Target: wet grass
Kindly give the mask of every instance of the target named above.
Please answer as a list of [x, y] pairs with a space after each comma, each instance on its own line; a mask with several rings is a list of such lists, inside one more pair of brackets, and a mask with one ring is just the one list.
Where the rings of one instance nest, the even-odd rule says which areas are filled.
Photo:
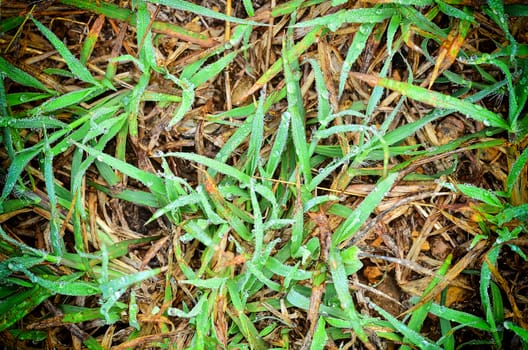
[[389, 1], [360, 8], [344, 1], [289, 1], [274, 5], [245, 1], [219, 10], [215, 1], [204, 7], [185, 1], [135, 1], [130, 9], [107, 2], [61, 0], [32, 6], [6, 3], [1, 20], [0, 101], [2, 188], [0, 199], [0, 328], [7, 347], [64, 346], [75, 348], [264, 349], [382, 348], [397, 345], [404, 349], [457, 349], [464, 346], [528, 347], [527, 308], [522, 276], [526, 271], [526, 226], [528, 219], [527, 162], [528, 34], [523, 26], [528, 6], [492, 1], [475, 8], [459, 1]]

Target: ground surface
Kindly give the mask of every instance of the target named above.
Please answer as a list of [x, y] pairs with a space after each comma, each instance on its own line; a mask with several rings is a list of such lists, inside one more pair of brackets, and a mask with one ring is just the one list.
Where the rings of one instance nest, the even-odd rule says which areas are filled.
[[[493, 223], [483, 221], [475, 199], [441, 184], [467, 184], [490, 191], [503, 191], [511, 170], [511, 152], [523, 152], [523, 141], [515, 142], [508, 133], [458, 111], [443, 112], [430, 97], [400, 99], [407, 88], [380, 90], [379, 101], [372, 101], [378, 74], [463, 99], [505, 78], [499, 66], [483, 65], [480, 72], [463, 60], [455, 60], [459, 53], [493, 53], [508, 42], [502, 29], [478, 6], [469, 6], [475, 19], [462, 39], [458, 26], [462, 20], [437, 11], [437, 6], [414, 6], [409, 14], [429, 16], [434, 27], [443, 29], [444, 39], [438, 39], [413, 20], [400, 16], [401, 26], [390, 16], [369, 26], [346, 21], [334, 28], [330, 22], [321, 27], [291, 25], [334, 15], [341, 11], [364, 7], [374, 10], [375, 3], [351, 2], [333, 7], [331, 1], [253, 1], [254, 21], [267, 25], [240, 31], [243, 26], [181, 8], [153, 4], [132, 12], [130, 2], [91, 1], [2, 2], [2, 26], [18, 16], [29, 20], [2, 31], [0, 42], [3, 58], [60, 95], [88, 88], [90, 83], [71, 72], [72, 66], [29, 17], [28, 13], [54, 33], [76, 58], [82, 57], [89, 38], [96, 39], [82, 63], [97, 80], [107, 75], [113, 87], [78, 97], [78, 102], [56, 108], [45, 106], [40, 114], [70, 124], [104, 105], [112, 111], [104, 118], [93, 117], [79, 137], [68, 131], [75, 144], [49, 139], [63, 126], [43, 128], [16, 126], [15, 151], [44, 143], [43, 151], [29, 160], [12, 191], [2, 200], [33, 200], [9, 211], [7, 203], [0, 216], [3, 230], [24, 247], [3, 240], [2, 259], [38, 251], [71, 253], [70, 259], [92, 270], [45, 259], [24, 269], [11, 269], [9, 287], [23, 293], [31, 289], [24, 281], [44, 286], [32, 276], [61, 278], [82, 271], [79, 281], [96, 284], [98, 293], [56, 291], [18, 310], [19, 321], [1, 329], [4, 343], [16, 349], [43, 348], [69, 349], [86, 347], [88, 336], [103, 348], [309, 348], [312, 340], [326, 339], [326, 348], [391, 348], [408, 341], [389, 325], [367, 320], [387, 318], [372, 306], [376, 304], [401, 321], [413, 304], [411, 297], [422, 297], [421, 304], [432, 301], [486, 319], [486, 308], [482, 306], [481, 268], [496, 239]], [[528, 303], [526, 296], [528, 264], [517, 251], [527, 251], [522, 232], [513, 246], [502, 248], [493, 271], [495, 305], [502, 294], [504, 319], [526, 327]], [[50, 96], [25, 103], [13, 103], [17, 93], [34, 92], [4, 72], [10, 114], [23, 118]], [[503, 85], [477, 101], [480, 106], [500, 115], [507, 115], [511, 103]], [[243, 19], [249, 18], [242, 1], [194, 1], [195, 5]], [[434, 343], [445, 334], [438, 316], [430, 314], [416, 331]], [[472, 341], [493, 342], [491, 333], [466, 326], [453, 334], [456, 344]], [[508, 18], [509, 31], [521, 47], [528, 42], [526, 17]], [[4, 132], [0, 158], [4, 186], [13, 163]], [[50, 204], [47, 165], [50, 157], [58, 204]], [[350, 313], [338, 281], [341, 275], [358, 313]], [[519, 338], [509, 331], [503, 333], [505, 349], [520, 347]], [[525, 172], [521, 172], [516, 206], [526, 202]], [[360, 313], [365, 336], [364, 340], [349, 322]], [[106, 316], [98, 311], [101, 303], [110, 301], [112, 292], [118, 293]], [[384, 178], [392, 181], [378, 200], [368, 195], [382, 190]], [[388, 147], [375, 146], [377, 132], [386, 136]], [[112, 289], [120, 275], [138, 277]], [[433, 282], [446, 259], [452, 261], [447, 271]], [[324, 106], [334, 113], [345, 111], [332, 119], [325, 117]], [[352, 63], [340, 87], [344, 62]], [[350, 62], [350, 46], [357, 45], [357, 58]], [[22, 330], [32, 340], [17, 336], [11, 329]], [[105, 278], [105, 254], [109, 254], [110, 269]], [[217, 159], [227, 170], [198, 156]], [[452, 44], [445, 60], [435, 60]], [[503, 227], [523, 227], [515, 219]], [[12, 300], [4, 286], [4, 305]], [[96, 314], [81, 317], [79, 309]], [[144, 67], [146, 61], [164, 69]], [[90, 159], [83, 171], [80, 159]], [[154, 271], [153, 275], [137, 275], [142, 271]], [[224, 66], [215, 64], [223, 59], [230, 60]], [[387, 47], [389, 36], [395, 52]], [[160, 180], [148, 180], [147, 172]], [[239, 34], [238, 41], [224, 45]], [[62, 249], [53, 242], [64, 241]]]

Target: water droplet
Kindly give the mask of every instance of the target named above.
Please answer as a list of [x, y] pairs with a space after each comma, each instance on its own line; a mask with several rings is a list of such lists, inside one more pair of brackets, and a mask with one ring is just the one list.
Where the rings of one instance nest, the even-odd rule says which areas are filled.
[[99, 162], [103, 162], [103, 157], [99, 155], [98, 157], [97, 155], [97, 159]]
[[337, 22], [330, 23], [327, 25], [328, 29], [332, 31], [333, 32], [334, 32], [338, 29], [340, 28], [341, 24], [338, 20]]
[[162, 157], [164, 156], [164, 152], [160, 150], [156, 150], [153, 152], [153, 156], [156, 157]]

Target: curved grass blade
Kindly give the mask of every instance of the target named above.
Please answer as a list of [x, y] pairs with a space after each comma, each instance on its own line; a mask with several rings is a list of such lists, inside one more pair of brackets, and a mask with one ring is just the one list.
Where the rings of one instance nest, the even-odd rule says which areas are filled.
[[[50, 98], [52, 95], [48, 93], [34, 92], [21, 92], [17, 93], [11, 93], [7, 94], [5, 101], [0, 101], [0, 103], [5, 103], [6, 107], [8, 105], [12, 107], [22, 104], [38, 100]], [[2, 115], [7, 115], [7, 112], [2, 111]]]
[[493, 312], [493, 307], [489, 292], [491, 281], [492, 283], [492, 274], [491, 269], [489, 265], [495, 266], [497, 262], [498, 257], [500, 250], [500, 245], [496, 245], [486, 254], [486, 258], [483, 264], [482, 264], [480, 280], [480, 295], [482, 304], [487, 322], [490, 327], [490, 332], [495, 340], [496, 344], [501, 344], [500, 338], [496, 321]]
[[209, 17], [224, 21], [229, 22], [259, 26], [267, 26], [267, 24], [257, 22], [249, 20], [246, 20], [231, 16], [226, 15], [219, 12], [214, 11], [208, 8], [191, 3], [187, 1], [179, 0], [147, 0], [151, 3], [165, 5], [178, 10], [191, 12], [198, 15]]
[[442, 350], [442, 348], [425, 338], [417, 332], [411, 329], [397, 319], [389, 313], [379, 306], [372, 302], [369, 302], [369, 306], [375, 310], [386, 319], [388, 320], [395, 329], [405, 336], [408, 341], [413, 345], [421, 349], [432, 350]]
[[517, 182], [522, 180], [523, 174], [523, 168], [524, 170], [528, 161], [528, 148], [525, 148], [521, 154], [514, 163], [511, 167], [510, 172], [507, 178], [506, 185], [508, 193], [512, 193]]
[[104, 91], [97, 86], [94, 86], [74, 91], [67, 93], [56, 98], [47, 100], [38, 107], [33, 110], [42, 113], [47, 113], [71, 106], [77, 105], [81, 103], [89, 100], [95, 97]]
[[[433, 302], [429, 301], [413, 311], [409, 320], [408, 325], [409, 329], [420, 332], [424, 322], [428, 314]], [[443, 263], [423, 293], [424, 296], [428, 295], [431, 290], [435, 288], [440, 281], [442, 277], [444, 277], [451, 263], [452, 259], [452, 255], [450, 254]], [[410, 347], [405, 345], [400, 348], [402, 350], [410, 350]], [[410, 340], [404, 337], [404, 341]]]
[[17, 293], [3, 300], [0, 304], [0, 332], [8, 328], [24, 317], [45, 300], [52, 296], [52, 292], [35, 284], [35, 286], [31, 289], [24, 291], [26, 292]]
[[368, 339], [366, 334], [362, 327], [360, 319], [355, 307], [349, 290], [348, 277], [342, 260], [341, 253], [338, 249], [332, 248], [330, 251], [328, 264], [336, 292], [341, 305], [342, 310], [346, 313], [347, 319], [356, 334], [363, 343], [368, 343]]
[[351, 44], [348, 50], [345, 60], [342, 66], [339, 81], [339, 88], [338, 97], [341, 97], [344, 90], [347, 79], [352, 66], [363, 51], [375, 25], [375, 23], [362, 23], [359, 27], [354, 36], [353, 42]]
[[61, 121], [48, 116], [40, 116], [42, 117], [20, 118], [5, 117], [0, 117], [0, 127], [6, 127], [18, 129], [38, 129], [63, 128], [67, 128], [69, 125]]
[[164, 194], [166, 193], [163, 181], [156, 175], [137, 168], [127, 163], [106, 154], [96, 149], [84, 145], [77, 142], [72, 142], [77, 146], [96, 158], [98, 161], [106, 163], [115, 169], [139, 181], [140, 181], [152, 191], [159, 194]]
[[487, 126], [492, 126], [501, 128], [510, 132], [510, 126], [504, 121], [502, 117], [490, 111], [479, 105], [447, 95], [446, 95], [407, 83], [385, 78], [380, 78], [376, 76], [352, 72], [352, 75], [356, 78], [366, 82], [372, 86], [378, 85], [398, 92], [403, 95], [435, 107], [454, 110], [459, 112], [471, 118], [481, 122]]
[[295, 152], [302, 173], [306, 184], [311, 181], [311, 170], [309, 148], [306, 140], [305, 123], [305, 114], [299, 82], [296, 74], [299, 70], [297, 58], [292, 59], [287, 54], [291, 49], [285, 39], [283, 45], [284, 72], [287, 88], [288, 111], [284, 113], [289, 113], [291, 117], [291, 133]]
[[13, 65], [2, 57], [0, 57], [0, 72], [4, 73], [6, 77], [19, 84], [25, 86], [31, 87], [36, 89], [41, 90], [54, 94], [55, 92], [47, 87], [38, 80], [31, 75]]
[[75, 57], [62, 41], [51, 31], [42, 24], [36, 19], [32, 18], [32, 20], [34, 23], [64, 59], [69, 68], [74, 75], [79, 79], [88, 83], [95, 85], [99, 85], [99, 82], [94, 78], [86, 67], [78, 60]]
[[245, 167], [246, 173], [251, 176], [253, 176], [260, 162], [260, 154], [262, 147], [264, 139], [264, 108], [265, 94], [263, 89], [261, 95], [259, 99], [257, 109], [254, 117], [253, 117], [251, 134], [247, 154], [247, 161]]
[[385, 179], [381, 180], [374, 189], [353, 212], [336, 230], [332, 238], [332, 243], [334, 247], [353, 236], [365, 222], [372, 212], [378, 205], [392, 186], [398, 175], [398, 173], [393, 173], [388, 175]]
[[343, 9], [333, 14], [298, 23], [292, 26], [295, 27], [327, 26], [331, 31], [335, 31], [344, 24], [349, 23], [376, 23], [381, 22], [390, 17], [396, 14], [396, 10], [393, 8], [360, 8], [356, 9], [346, 10]]
[[152, 44], [152, 35], [151, 28], [153, 19], [151, 19], [151, 15], [147, 8], [147, 3], [144, 1], [137, 2], [136, 17], [136, 30], [137, 40], [139, 47], [139, 58], [142, 63], [146, 66], [151, 67], [157, 67], [157, 64], [154, 51], [154, 48]]
[[289, 113], [283, 113], [281, 116], [281, 121], [275, 137], [275, 138], [266, 166], [266, 177], [272, 177], [278, 166], [281, 160], [282, 155], [287, 141], [290, 121], [290, 117]]
[[506, 321], [505, 323], [504, 321], [504, 327], [509, 330], [511, 330], [515, 333], [523, 340], [524, 344], [528, 344], [528, 330], [518, 326], [510, 321]]
[[41, 152], [41, 149], [36, 147], [31, 147], [20, 152], [15, 155], [15, 157], [9, 167], [0, 199], [0, 206], [11, 192], [19, 179], [22, 172], [31, 159], [33, 159], [37, 154]]
[[239, 170], [233, 167], [214, 159], [208, 158], [204, 156], [192, 153], [178, 152], [171, 152], [163, 154], [166, 156], [171, 156], [180, 158], [196, 162], [202, 164], [219, 172], [225, 175], [232, 177], [237, 180], [244, 185], [249, 186], [250, 181], [251, 177], [245, 174]]

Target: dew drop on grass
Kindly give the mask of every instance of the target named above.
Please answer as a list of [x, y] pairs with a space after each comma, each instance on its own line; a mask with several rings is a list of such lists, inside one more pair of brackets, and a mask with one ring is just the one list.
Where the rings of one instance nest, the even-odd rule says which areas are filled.
[[327, 25], [328, 29], [329, 29], [333, 32], [334, 32], [338, 29], [340, 28], [341, 24], [339, 21], [335, 21], [337, 22], [332, 22]]
[[153, 152], [153, 156], [156, 157], [162, 157], [164, 156], [164, 152], [160, 150], [156, 150]]
[[96, 157], [96, 158], [99, 162], [103, 162], [103, 157], [99, 155], [99, 156]]

